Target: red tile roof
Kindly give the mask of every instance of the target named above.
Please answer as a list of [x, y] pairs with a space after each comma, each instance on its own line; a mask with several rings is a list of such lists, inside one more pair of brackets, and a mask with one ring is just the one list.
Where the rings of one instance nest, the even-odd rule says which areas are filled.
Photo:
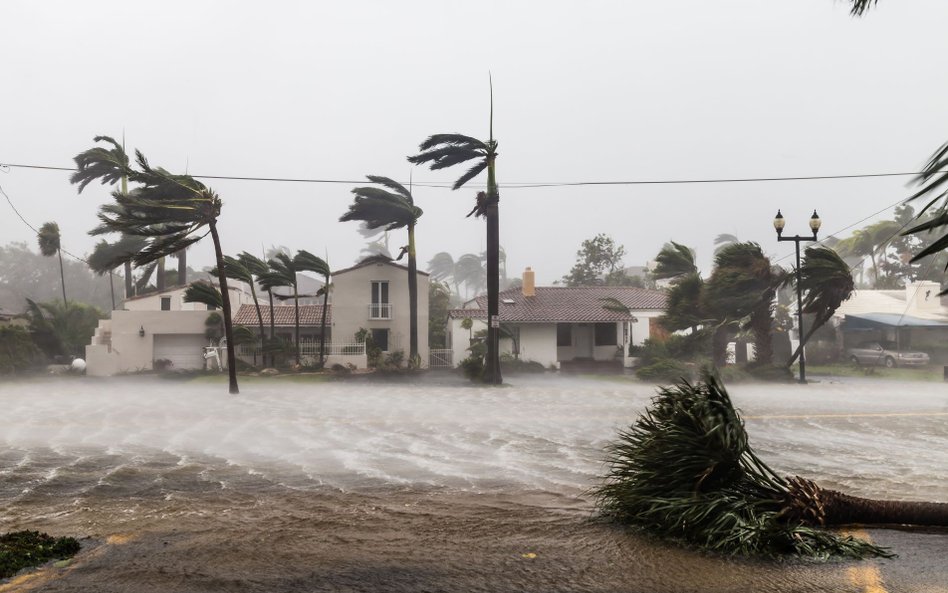
[[[320, 326], [322, 314], [323, 305], [299, 305], [300, 326]], [[242, 304], [234, 316], [233, 325], [257, 326], [258, 322], [256, 307], [251, 304]], [[291, 305], [273, 305], [275, 326], [295, 326], [295, 307]], [[269, 305], [261, 305], [261, 313], [265, 327], [270, 325], [270, 310]], [[327, 325], [331, 323], [331, 305], [328, 305], [326, 319]]]
[[[499, 311], [501, 321], [513, 323], [598, 322], [629, 321], [637, 310], [664, 310], [666, 303], [666, 293], [657, 290], [627, 287], [537, 287], [535, 297], [525, 297], [520, 288], [499, 292]], [[458, 319], [468, 317], [475, 319], [486, 319], [487, 310], [486, 295], [475, 299], [476, 308], [450, 310], [448, 317]], [[634, 312], [632, 316], [604, 308], [602, 299], [615, 298]]]

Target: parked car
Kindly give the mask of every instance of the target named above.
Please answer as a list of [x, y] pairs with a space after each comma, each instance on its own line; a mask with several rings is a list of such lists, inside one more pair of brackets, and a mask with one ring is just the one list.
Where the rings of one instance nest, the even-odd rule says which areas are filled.
[[900, 350], [896, 343], [887, 341], [864, 343], [846, 350], [846, 355], [852, 363], [859, 365], [883, 365], [888, 368], [915, 366], [923, 366], [929, 364], [930, 360], [928, 353], [914, 351]]

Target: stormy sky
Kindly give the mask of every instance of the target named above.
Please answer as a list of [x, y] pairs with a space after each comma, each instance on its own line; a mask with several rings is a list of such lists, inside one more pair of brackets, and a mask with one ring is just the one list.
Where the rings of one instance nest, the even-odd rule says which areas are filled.
[[[625, 246], [627, 265], [641, 265], [671, 238], [696, 248], [702, 268], [709, 269], [714, 236], [723, 232], [756, 241], [777, 258], [791, 253], [792, 244], [776, 244], [770, 220], [781, 207], [790, 233], [803, 232], [813, 207], [819, 210], [827, 235], [894, 205], [908, 194], [907, 177], [785, 182], [516, 188], [515, 184], [837, 175], [917, 171], [948, 136], [948, 79], [941, 71], [948, 7], [944, 0], [884, 0], [863, 18], [850, 18], [846, 3], [829, 0], [761, 0], [444, 2], [390, 2], [4, 2], [0, 11], [0, 163], [65, 166], [99, 134], [126, 137], [128, 148], [140, 148], [154, 164], [196, 175], [274, 177], [353, 181], [372, 173], [415, 182], [415, 201], [426, 211], [417, 232], [420, 265], [437, 252], [482, 252], [485, 225], [467, 218], [478, 183], [457, 191], [424, 185], [451, 182], [461, 171], [413, 170], [405, 158], [431, 133], [458, 132], [483, 138], [488, 134], [488, 71], [494, 76], [494, 132], [500, 143], [501, 237], [512, 275], [531, 265], [546, 285], [569, 271], [581, 241], [603, 231]], [[365, 244], [354, 223], [336, 222], [351, 200], [351, 184], [208, 180], [225, 201], [220, 230], [227, 254], [277, 245], [328, 255], [334, 269], [352, 264]], [[66, 172], [8, 168], [0, 170], [0, 184], [29, 223], [59, 222], [65, 249], [84, 255], [97, 240], [87, 235], [109, 190], [94, 185], [78, 196]], [[35, 245], [33, 233], [0, 200], [0, 244], [21, 240]], [[211, 265], [214, 254], [209, 239], [191, 249], [194, 266]], [[404, 233], [394, 233], [392, 246], [405, 243]]]

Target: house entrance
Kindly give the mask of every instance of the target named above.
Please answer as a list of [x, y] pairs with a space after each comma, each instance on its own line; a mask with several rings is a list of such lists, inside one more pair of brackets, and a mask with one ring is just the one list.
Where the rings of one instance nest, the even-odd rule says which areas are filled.
[[589, 324], [578, 324], [573, 326], [574, 346], [574, 358], [584, 358], [589, 359], [593, 358], [593, 325]]
[[379, 347], [381, 351], [385, 352], [389, 350], [389, 329], [382, 329], [374, 328], [371, 330], [372, 334], [372, 341]]

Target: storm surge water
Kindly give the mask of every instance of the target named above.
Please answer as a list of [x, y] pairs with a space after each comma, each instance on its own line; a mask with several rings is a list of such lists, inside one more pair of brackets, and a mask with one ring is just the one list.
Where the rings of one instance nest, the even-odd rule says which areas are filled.
[[[372, 579], [349, 571], [371, 561], [392, 580], [392, 566], [415, 567], [403, 583], [405, 591], [444, 582], [450, 572], [456, 586], [473, 591], [482, 578], [484, 589], [517, 588], [515, 581], [490, 582], [500, 568], [536, 553], [615, 564], [635, 545], [627, 535], [590, 522], [595, 510], [587, 493], [605, 473], [603, 447], [644, 410], [655, 390], [652, 386], [624, 380], [586, 380], [559, 378], [529, 378], [501, 388], [473, 387], [457, 383], [393, 384], [354, 381], [306, 384], [277, 379], [245, 383], [239, 396], [228, 395], [222, 385], [164, 380], [59, 380], [0, 384], [0, 531], [34, 527], [108, 542], [119, 536], [140, 542], [136, 554], [174, 553], [172, 558], [139, 568], [167, 590], [215, 590], [228, 590], [226, 579], [261, 578], [259, 590], [304, 590], [325, 578], [338, 590], [372, 590]], [[854, 381], [847, 383], [728, 386], [759, 455], [780, 474], [805, 476], [827, 487], [866, 497], [948, 502], [948, 389], [939, 384]], [[108, 567], [79, 557], [81, 568], [67, 578], [96, 584], [108, 574], [116, 590], [136, 590], [143, 577], [132, 570], [122, 582]], [[547, 575], [556, 582], [571, 582], [572, 590], [614, 590], [631, 577], [614, 569], [611, 577]], [[180, 587], [155, 575], [186, 573], [201, 564], [207, 576]], [[275, 583], [294, 574], [300, 586]], [[306, 572], [289, 559], [309, 558]], [[436, 559], [452, 550], [458, 557]]]

